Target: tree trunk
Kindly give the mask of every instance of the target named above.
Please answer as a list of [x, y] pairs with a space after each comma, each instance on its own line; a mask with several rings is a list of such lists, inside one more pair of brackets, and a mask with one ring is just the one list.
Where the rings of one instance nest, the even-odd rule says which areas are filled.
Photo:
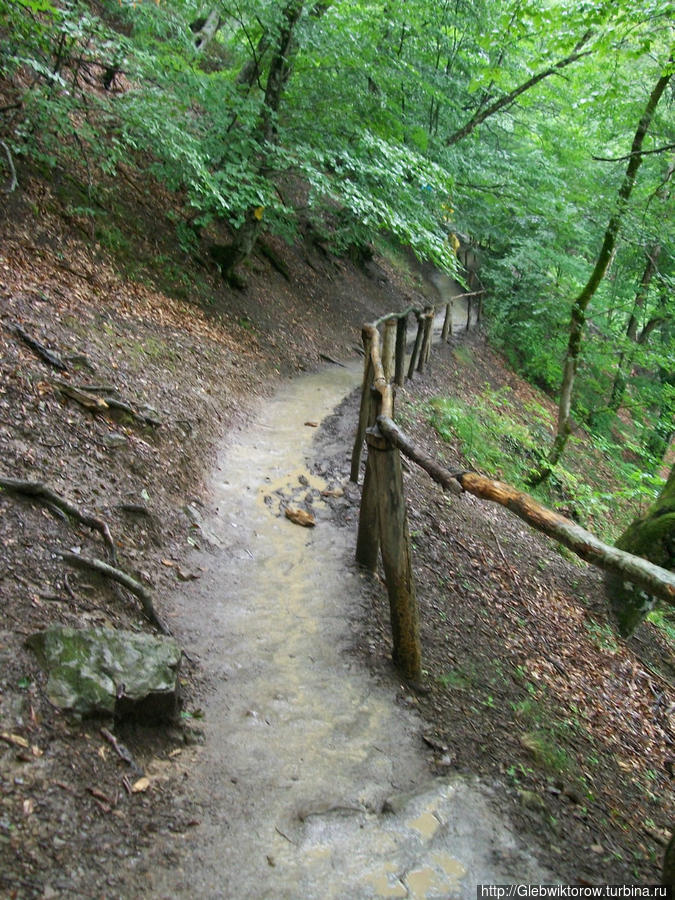
[[[618, 548], [642, 557], [670, 571], [675, 571], [675, 466], [673, 466], [666, 484], [658, 499], [642, 517], [633, 522], [615, 544]], [[654, 597], [628, 580], [611, 574], [606, 580], [611, 604], [618, 621], [620, 633], [628, 636], [639, 624], [654, 605]]]
[[[268, 70], [265, 93], [256, 128], [256, 136], [261, 148], [259, 170], [263, 174], [267, 168], [269, 149], [278, 143], [278, 135], [276, 122], [286, 85], [292, 69], [293, 48], [296, 26], [303, 12], [304, 0], [290, 0], [283, 9], [281, 16], [281, 26]], [[249, 257], [262, 230], [262, 211], [259, 206], [248, 210], [243, 224], [238, 230], [231, 245], [227, 250], [228, 259], [221, 268], [226, 281], [237, 286], [243, 284], [235, 272], [236, 268]]]
[[191, 29], [194, 33], [194, 41], [197, 52], [203, 52], [222, 25], [222, 21], [217, 8], [213, 8], [205, 18], [196, 20], [190, 25]]
[[529, 479], [529, 484], [538, 484], [547, 479], [562, 455], [571, 431], [571, 402], [586, 316], [586, 309], [608, 269], [616, 243], [619, 228], [628, 204], [642, 159], [642, 146], [658, 103], [672, 76], [670, 59], [665, 74], [661, 75], [652, 91], [635, 133], [624, 178], [618, 193], [617, 204], [608, 224], [600, 252], [588, 281], [574, 302], [572, 308], [567, 352], [564, 364], [556, 435], [546, 461]]
[[626, 336], [631, 345], [620, 353], [608, 407], [610, 411], [616, 413], [620, 407], [624, 396], [630, 370], [635, 354], [635, 346], [638, 342], [645, 343], [648, 337], [647, 326], [643, 331], [644, 337], [638, 338], [638, 318], [644, 307], [661, 249], [658, 243], [647, 254], [647, 260], [626, 329]]

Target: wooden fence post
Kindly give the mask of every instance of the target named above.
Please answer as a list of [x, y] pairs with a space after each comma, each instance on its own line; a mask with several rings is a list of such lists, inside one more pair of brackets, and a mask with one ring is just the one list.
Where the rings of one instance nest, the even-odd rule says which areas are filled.
[[395, 665], [407, 680], [415, 682], [421, 680], [421, 653], [418, 610], [412, 569], [409, 534], [399, 451], [387, 442], [379, 433], [371, 430], [367, 436], [369, 460], [372, 460], [375, 488], [377, 498], [380, 546], [389, 600], [393, 643], [393, 658]]
[[404, 368], [408, 315], [400, 317], [397, 321], [396, 341], [395, 352], [395, 370], [394, 381], [397, 386], [402, 386], [404, 383]]
[[397, 324], [396, 319], [392, 318], [387, 320], [384, 324], [384, 332], [382, 346], [382, 362], [385, 378], [387, 382], [391, 382], [394, 376], [395, 362], [395, 348]]
[[408, 379], [412, 379], [414, 374], [415, 369], [422, 342], [424, 330], [424, 319], [422, 314], [416, 310], [415, 315], [417, 320], [418, 326], [414, 344], [410, 359], [408, 373]]
[[371, 356], [371, 337], [364, 332], [362, 336], [365, 354], [364, 363], [364, 370], [360, 408], [356, 435], [352, 453], [350, 479], [353, 483], [358, 483], [361, 456], [366, 429], [372, 416], [372, 408], [373, 400], [371, 390], [374, 374]]
[[361, 497], [355, 558], [357, 563], [372, 572], [376, 571], [380, 545], [378, 515], [377, 482], [373, 467], [372, 453], [369, 449], [366, 461], [366, 468]]
[[467, 299], [467, 312], [466, 331], [469, 331], [471, 326], [472, 302], [471, 295]]
[[421, 321], [424, 323], [423, 328], [423, 338], [422, 347], [420, 351], [417, 366], [417, 371], [421, 373], [429, 357], [432, 337], [434, 314], [433, 308], [426, 308]]
[[446, 308], [444, 321], [441, 334], [441, 342], [446, 342], [452, 333], [453, 300], [451, 300], [446, 304]]

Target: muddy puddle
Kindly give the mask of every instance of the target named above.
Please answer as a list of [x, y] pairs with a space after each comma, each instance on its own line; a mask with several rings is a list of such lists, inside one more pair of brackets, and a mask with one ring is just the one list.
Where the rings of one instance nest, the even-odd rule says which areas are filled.
[[[158, 840], [150, 896], [271, 900], [475, 897], [476, 883], [549, 880], [492, 809], [490, 791], [462, 779], [430, 780], [420, 723], [394, 700], [401, 686], [394, 679], [378, 682], [348, 652], [361, 613], [362, 576], [352, 564], [354, 530], [334, 527], [320, 492], [342, 488], [310, 473], [316, 425], [361, 381], [361, 362], [344, 367], [332, 366], [319, 374], [296, 378], [264, 402], [251, 425], [228, 440], [213, 478], [213, 510], [202, 530], [211, 537], [212, 551], [196, 554], [193, 564], [203, 572], [174, 602], [172, 627], [203, 667], [211, 687], [204, 710], [205, 743], [186, 766], [185, 797], [199, 806], [198, 823], [186, 832]], [[314, 528], [298, 527], [281, 514], [288, 503], [308, 508], [317, 520]], [[350, 448], [343, 448], [346, 473]]]

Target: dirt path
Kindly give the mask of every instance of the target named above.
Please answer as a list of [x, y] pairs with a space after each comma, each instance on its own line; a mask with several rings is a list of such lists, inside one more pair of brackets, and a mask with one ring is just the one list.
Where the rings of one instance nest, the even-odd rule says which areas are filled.
[[[359, 364], [298, 378], [282, 387], [260, 411], [259, 416], [224, 448], [214, 482], [214, 511], [205, 527], [218, 549], [193, 560], [205, 573], [177, 602], [172, 625], [200, 659], [212, 688], [205, 712], [206, 745], [197, 752], [187, 788], [201, 808], [200, 824], [170, 847], [173, 866], [155, 872], [150, 894], [157, 897], [260, 898], [475, 897], [476, 883], [549, 880], [490, 807], [490, 790], [462, 779], [430, 779], [417, 719], [395, 702], [397, 682], [378, 683], [347, 654], [358, 619], [362, 577], [352, 564], [353, 531], [333, 526], [322, 500], [312, 500], [318, 526], [308, 531], [279, 516], [280, 502], [298, 501], [332, 486], [309, 473], [315, 429], [304, 423], [320, 421], [360, 382]], [[168, 848], [159, 845], [157, 860]]]

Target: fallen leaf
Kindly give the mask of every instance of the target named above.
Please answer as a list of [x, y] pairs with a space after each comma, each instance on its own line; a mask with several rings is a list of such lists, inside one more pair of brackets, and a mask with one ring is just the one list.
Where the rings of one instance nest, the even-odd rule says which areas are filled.
[[133, 783], [131, 790], [132, 790], [132, 793], [137, 793], [144, 792], [148, 790], [150, 786], [150, 781], [145, 775]]
[[23, 801], [23, 813], [26, 817], [33, 813], [35, 806], [35, 801], [33, 798], [29, 798]]
[[320, 424], [316, 421], [307, 421], [303, 424], [306, 426], [316, 428]]
[[199, 579], [199, 574], [192, 572], [187, 571], [177, 566], [176, 569], [176, 575], [179, 580], [184, 582]]
[[21, 747], [26, 749], [30, 747], [29, 741], [21, 736], [16, 734], [4, 733], [0, 733], [0, 739], [1, 739], [10, 744]]
[[293, 507], [287, 507], [285, 510], [285, 516], [294, 523], [306, 527], [314, 527], [316, 523], [314, 516], [302, 509]]

